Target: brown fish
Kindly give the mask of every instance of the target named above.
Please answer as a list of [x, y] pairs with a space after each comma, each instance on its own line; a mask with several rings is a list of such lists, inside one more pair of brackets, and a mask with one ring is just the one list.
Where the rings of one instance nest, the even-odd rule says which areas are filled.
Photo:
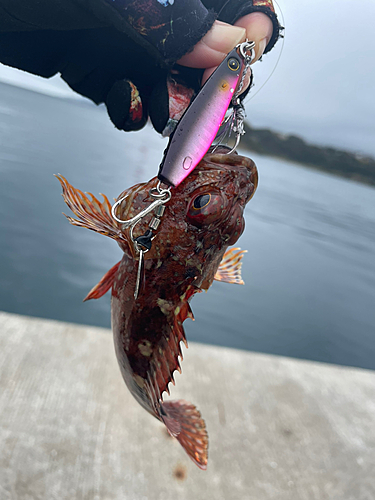
[[[207, 154], [188, 178], [172, 191], [172, 198], [165, 206], [165, 211], [150, 250], [144, 254], [142, 281], [137, 298], [134, 297], [139, 261], [139, 256], [130, 237], [129, 231], [111, 217], [111, 205], [105, 196], [103, 202], [72, 187], [62, 176], [58, 177], [62, 185], [64, 200], [79, 219], [68, 218], [72, 224], [87, 228], [115, 239], [124, 253], [122, 260], [114, 266], [90, 292], [85, 300], [100, 297], [112, 287], [112, 324], [116, 354], [125, 383], [136, 400], [150, 413], [165, 424], [170, 434], [178, 440], [192, 460], [202, 469], [207, 469], [208, 438], [204, 421], [195, 406], [182, 400], [163, 402], [163, 391], [169, 394], [168, 383], [174, 383], [173, 372], [180, 369], [179, 356], [182, 360], [180, 342], [187, 344], [182, 324], [187, 317], [193, 318], [189, 302], [194, 294], [210, 287], [214, 279], [235, 283], [243, 283], [240, 275], [241, 259], [244, 252], [234, 249], [226, 252], [227, 248], [235, 243], [244, 230], [243, 210], [246, 204], [252, 197], [257, 186], [257, 171], [254, 163], [246, 157], [219, 152]], [[122, 220], [128, 220], [151, 204], [149, 192], [159, 181], [155, 178], [146, 183], [138, 184], [123, 192], [118, 199], [127, 196], [119, 205], [116, 216]], [[148, 227], [152, 213], [135, 225], [134, 236], [143, 235]]]

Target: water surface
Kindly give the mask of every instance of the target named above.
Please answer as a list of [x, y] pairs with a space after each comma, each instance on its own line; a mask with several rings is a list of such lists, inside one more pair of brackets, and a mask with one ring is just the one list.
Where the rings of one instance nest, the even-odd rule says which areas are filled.
[[[246, 209], [246, 229], [238, 244], [250, 252], [244, 257], [243, 274], [246, 283], [244, 287], [215, 282], [209, 293], [196, 296], [191, 303], [197, 321], [185, 323], [188, 339], [197, 341], [301, 358], [375, 369], [375, 189], [278, 160], [252, 155], [258, 167], [260, 179], [258, 191]], [[61, 213], [67, 209], [60, 195], [62, 189], [52, 174], [61, 172], [75, 187], [95, 193], [104, 192], [111, 200], [127, 187], [155, 176], [165, 143], [152, 129], [130, 134], [115, 131], [104, 110], [88, 103], [53, 98], [0, 83], [0, 310], [73, 322], [110, 327], [110, 296], [83, 304], [82, 299], [103, 274], [122, 257], [116, 242], [86, 230], [69, 225]]]

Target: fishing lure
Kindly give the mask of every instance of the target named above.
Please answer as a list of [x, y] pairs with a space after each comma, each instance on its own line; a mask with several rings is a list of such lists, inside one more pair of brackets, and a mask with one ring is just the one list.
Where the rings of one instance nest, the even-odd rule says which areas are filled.
[[235, 104], [239, 110], [239, 103], [238, 96], [242, 89], [245, 76], [248, 68], [254, 56], [255, 42], [244, 42], [232, 50], [207, 81], [180, 120], [171, 136], [159, 169], [158, 177], [160, 181], [167, 185], [176, 187], [189, 175], [206, 153], [213, 142], [230, 104]]

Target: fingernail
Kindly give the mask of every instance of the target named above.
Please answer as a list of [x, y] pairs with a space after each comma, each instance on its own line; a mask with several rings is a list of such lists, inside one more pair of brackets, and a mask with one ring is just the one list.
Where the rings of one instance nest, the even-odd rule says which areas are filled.
[[204, 40], [205, 44], [215, 51], [226, 53], [233, 49], [237, 44], [245, 40], [246, 35], [246, 31], [244, 28], [236, 27], [224, 24], [215, 23], [210, 31], [205, 35]]
[[252, 62], [256, 62], [263, 54], [268, 42], [267, 43], [267, 38], [264, 38], [258, 42], [255, 48], [256, 57], [255, 58]]

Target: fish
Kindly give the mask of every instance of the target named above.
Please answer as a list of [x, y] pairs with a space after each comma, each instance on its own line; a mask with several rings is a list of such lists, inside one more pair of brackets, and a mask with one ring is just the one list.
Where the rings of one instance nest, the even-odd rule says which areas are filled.
[[[137, 402], [147, 411], [165, 425], [170, 435], [176, 438], [196, 465], [205, 471], [208, 460], [208, 436], [205, 423], [198, 409], [192, 404], [183, 400], [164, 400], [164, 391], [169, 395], [169, 383], [175, 384], [174, 371], [182, 372], [180, 362], [183, 358], [181, 342], [188, 346], [182, 323], [188, 318], [194, 319], [190, 304], [192, 297], [197, 293], [208, 290], [214, 280], [243, 284], [240, 272], [244, 251], [232, 247], [244, 230], [244, 209], [256, 190], [258, 182], [257, 170], [253, 161], [236, 153], [226, 154], [227, 148], [221, 147], [213, 153], [206, 154], [186, 180], [173, 190], [172, 197], [165, 205], [165, 211], [150, 249], [144, 256], [138, 295], [134, 294], [140, 262], [129, 230], [111, 216], [111, 205], [105, 194], [102, 201], [71, 186], [62, 175], [55, 176], [60, 180], [65, 202], [77, 218], [66, 216], [71, 224], [89, 229], [116, 240], [123, 253], [122, 259], [111, 268], [83, 300], [98, 299], [111, 289], [111, 316], [116, 356], [125, 383]], [[156, 177], [147, 182], [138, 184], [122, 192], [118, 198], [124, 200], [118, 205], [117, 214], [120, 219], [129, 219], [151, 204], [150, 191], [157, 186], [158, 181]], [[146, 232], [152, 213], [139, 221], [134, 230], [133, 238]]]

